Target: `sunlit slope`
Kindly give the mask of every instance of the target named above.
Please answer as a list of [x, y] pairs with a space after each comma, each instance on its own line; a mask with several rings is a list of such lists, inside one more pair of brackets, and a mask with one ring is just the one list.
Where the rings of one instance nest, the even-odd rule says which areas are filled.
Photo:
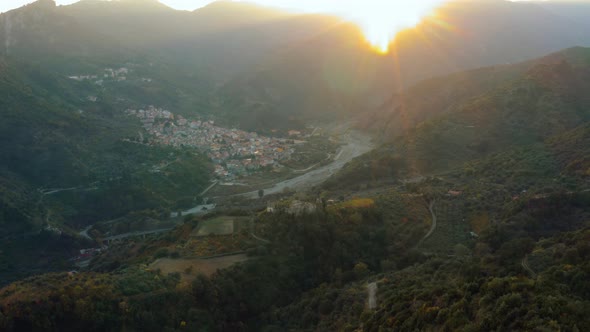
[[454, 1], [442, 6], [414, 29], [409, 29], [400, 33], [392, 48], [392, 54], [397, 60], [402, 81], [410, 84], [421, 79], [460, 70], [488, 65], [520, 62], [573, 46], [590, 45], [590, 34], [579, 24], [565, 16], [558, 15], [537, 5], [524, 2], [492, 1]]
[[398, 142], [400, 149], [413, 156], [416, 167], [423, 170], [457, 165], [463, 161], [475, 158], [513, 146], [541, 143], [546, 139], [572, 129], [590, 120], [590, 100], [587, 95], [590, 73], [589, 66], [577, 68], [566, 62], [554, 64], [541, 64], [533, 67], [518, 79], [455, 107], [452, 111], [438, 117], [434, 117], [418, 125], [413, 133]]
[[[587, 161], [585, 148], [581, 146], [585, 140], [586, 127], [590, 118], [590, 99], [587, 94], [590, 80], [590, 50], [585, 48], [574, 48], [528, 63], [495, 71], [490, 68], [455, 75], [431, 81], [436, 82], [445, 81], [447, 85], [423, 83], [410, 90], [412, 94], [396, 96], [399, 103], [393, 110], [388, 104], [372, 124], [372, 130], [381, 134], [381, 147], [350, 165], [332, 183], [338, 183], [338, 179], [369, 178], [373, 179], [422, 175], [462, 169], [470, 162], [508, 151], [523, 149], [530, 152], [536, 160], [527, 167], [530, 171], [544, 172], [545, 163], [532, 166], [541, 160], [548, 160], [553, 164], [551, 173], [556, 177], [561, 173], [585, 178]], [[513, 156], [502, 156], [496, 159], [497, 172], [513, 172]], [[376, 164], [378, 169], [391, 170], [377, 173], [370, 177], [362, 174], [373, 174]], [[449, 99], [454, 88], [458, 89], [455, 100]], [[502, 73], [505, 79], [499, 79], [490, 73]], [[474, 74], [480, 74], [481, 80], [474, 79]]]
[[537, 59], [509, 65], [500, 65], [459, 72], [422, 81], [400, 93], [395, 93], [382, 105], [374, 110], [367, 116], [358, 117], [361, 127], [373, 131], [386, 141], [405, 134], [407, 130], [413, 129], [415, 125], [432, 117], [445, 114], [469, 100], [488, 93], [517, 79], [533, 67], [542, 64], [554, 64], [566, 61], [574, 67], [587, 67], [590, 62], [590, 53], [587, 49], [577, 47], [554, 53]]

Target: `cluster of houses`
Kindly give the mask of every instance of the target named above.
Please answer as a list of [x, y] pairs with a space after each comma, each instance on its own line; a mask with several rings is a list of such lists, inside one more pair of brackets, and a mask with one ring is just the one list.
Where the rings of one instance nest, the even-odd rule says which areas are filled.
[[103, 246], [101, 247], [95, 248], [81, 249], [79, 250], [79, 254], [71, 259], [74, 262], [79, 265], [87, 265], [88, 262], [93, 258], [103, 252], [107, 250], [108, 250], [108, 246]]
[[89, 75], [74, 75], [67, 77], [73, 80], [79, 81], [92, 80], [99, 80], [95, 83], [102, 82], [99, 79], [108, 79], [120, 81], [123, 81], [127, 79], [127, 76], [130, 72], [129, 68], [124, 67], [115, 69], [111, 68], [105, 68], [102, 75], [95, 75], [97, 74]]
[[208, 155], [215, 165], [215, 175], [224, 180], [231, 180], [251, 173], [262, 168], [279, 166], [281, 161], [289, 160], [294, 152], [294, 141], [290, 139], [274, 138], [262, 136], [255, 133], [234, 129], [223, 128], [215, 125], [214, 121], [190, 120], [166, 110], [151, 106], [144, 110], [127, 110], [126, 114], [139, 118], [144, 128], [150, 135], [148, 143], [178, 147], [193, 147]]
[[[105, 68], [102, 74], [96, 74], [74, 75], [67, 77], [72, 80], [81, 81], [87, 81], [89, 80], [94, 81], [95, 84], [99, 85], [103, 85], [107, 81], [111, 81], [119, 82], [126, 81], [131, 71], [128, 67], [123, 67], [119, 68]], [[140, 78], [140, 81], [146, 83], [151, 83], [153, 79], [149, 78]]]

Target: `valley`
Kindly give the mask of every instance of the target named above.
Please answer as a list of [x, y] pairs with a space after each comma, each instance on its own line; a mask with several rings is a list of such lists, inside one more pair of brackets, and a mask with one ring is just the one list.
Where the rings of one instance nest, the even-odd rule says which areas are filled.
[[[341, 147], [340, 147], [331, 161], [327, 165], [323, 165], [316, 167], [310, 166], [311, 168], [299, 175], [287, 180], [265, 186], [261, 188], [264, 192], [264, 195], [269, 195], [292, 191], [305, 191], [322, 184], [325, 180], [337, 172], [349, 162], [354, 159], [371, 150], [373, 146], [371, 142], [371, 138], [362, 133], [351, 130], [344, 127], [339, 127], [331, 137], [337, 137], [336, 140]], [[244, 198], [253, 199], [258, 198], [258, 191], [250, 191], [239, 195]]]
[[416, 18], [415, 25], [391, 31], [394, 21], [412, 13], [409, 3], [366, 1], [341, 3], [342, 10], [355, 3], [354, 17], [324, 9], [292, 11], [261, 0], [250, 2], [218, 1], [188, 10], [177, 9], [178, 0], [83, 0], [69, 4], [51, 0], [39, 0], [0, 14], [0, 331], [111, 331], [198, 332], [361, 331], [590, 331], [590, 55], [590, 3], [553, 1], [433, 1], [428, 15]]

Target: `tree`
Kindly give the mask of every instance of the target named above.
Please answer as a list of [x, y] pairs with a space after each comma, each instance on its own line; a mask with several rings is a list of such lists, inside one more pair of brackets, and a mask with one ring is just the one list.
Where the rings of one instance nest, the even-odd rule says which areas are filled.
[[368, 268], [368, 265], [362, 262], [358, 262], [354, 267], [354, 273], [357, 279], [361, 279], [367, 276], [370, 272]]

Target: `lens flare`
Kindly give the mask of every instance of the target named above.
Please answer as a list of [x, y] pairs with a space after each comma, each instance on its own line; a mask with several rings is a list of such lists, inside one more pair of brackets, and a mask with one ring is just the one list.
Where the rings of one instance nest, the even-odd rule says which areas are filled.
[[341, 1], [339, 10], [337, 14], [357, 24], [361, 29], [366, 39], [377, 53], [388, 54], [391, 43], [394, 39], [396, 34], [403, 29], [414, 27], [421, 21], [423, 17], [433, 12], [443, 1], [439, 0], [388, 1], [378, 0], [351, 1]]

